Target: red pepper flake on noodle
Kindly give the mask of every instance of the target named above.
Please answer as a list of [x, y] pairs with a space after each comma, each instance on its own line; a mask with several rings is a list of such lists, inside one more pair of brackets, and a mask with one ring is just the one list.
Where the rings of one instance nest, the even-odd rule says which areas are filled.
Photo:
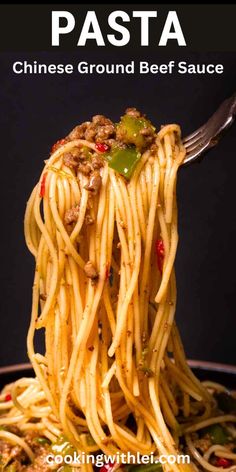
[[162, 274], [163, 270], [163, 268], [165, 253], [164, 244], [162, 239], [158, 239], [155, 244], [156, 251], [157, 257], [157, 262], [158, 268], [161, 274]]
[[50, 153], [52, 154], [58, 149], [65, 144], [66, 144], [67, 140], [64, 138], [62, 139], [61, 139], [55, 142], [52, 147]]
[[40, 192], [40, 197], [43, 198], [44, 198], [45, 194], [46, 186], [46, 181], [47, 173], [44, 173], [44, 174], [41, 181]]
[[105, 464], [100, 468], [100, 472], [111, 472], [115, 471], [118, 467], [118, 464], [116, 463], [109, 462]]
[[101, 153], [104, 153], [108, 151], [109, 150], [109, 146], [107, 144], [103, 143], [96, 143], [95, 146], [96, 150]]
[[232, 465], [232, 461], [230, 459], [218, 457], [216, 461], [216, 467], [227, 468], [231, 466]]

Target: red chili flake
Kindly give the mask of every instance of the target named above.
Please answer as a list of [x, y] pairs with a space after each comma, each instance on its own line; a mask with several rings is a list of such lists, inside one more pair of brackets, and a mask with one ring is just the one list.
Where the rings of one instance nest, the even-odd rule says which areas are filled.
[[45, 195], [46, 185], [46, 181], [47, 173], [44, 173], [44, 174], [41, 181], [40, 192], [40, 196], [42, 199]]
[[68, 141], [64, 138], [59, 140], [55, 143], [54, 143], [51, 149], [50, 153], [53, 154], [56, 150], [67, 142]]
[[227, 468], [231, 466], [232, 465], [232, 461], [230, 459], [218, 457], [216, 460], [216, 467]]
[[158, 268], [161, 274], [162, 274], [163, 270], [163, 266], [165, 254], [164, 244], [162, 239], [158, 239], [155, 244], [156, 251], [157, 257], [157, 262]]
[[107, 463], [105, 464], [100, 468], [100, 472], [112, 472], [116, 467], [117, 469], [117, 464], [115, 463]]
[[107, 144], [103, 143], [96, 143], [95, 146], [96, 150], [101, 153], [104, 153], [108, 151], [109, 150], [109, 146]]
[[7, 393], [5, 397], [5, 401], [7, 402], [12, 400], [12, 397], [10, 393]]

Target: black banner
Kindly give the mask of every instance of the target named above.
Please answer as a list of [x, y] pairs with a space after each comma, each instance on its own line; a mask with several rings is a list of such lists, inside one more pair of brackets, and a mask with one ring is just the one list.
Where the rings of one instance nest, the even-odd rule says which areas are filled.
[[[139, 49], [158, 50], [167, 49], [171, 51], [181, 50], [204, 51], [234, 51], [236, 47], [235, 35], [236, 5], [227, 4], [223, 5], [195, 5], [151, 4], [143, 5], [121, 4], [107, 5], [79, 4], [75, 5], [71, 4], [21, 5], [8, 4], [0, 6], [0, 51], [36, 51], [49, 50], [72, 51], [85, 49], [100, 49], [104, 47], [114, 50], [123, 49], [130, 50]], [[52, 11], [68, 11], [71, 22], [71, 31], [60, 35], [59, 46], [52, 46]], [[181, 46], [176, 39], [169, 39], [166, 45], [159, 45], [168, 16], [171, 11], [175, 12], [185, 40], [186, 45]], [[99, 46], [96, 39], [87, 39], [85, 45], [77, 45], [81, 34], [88, 11], [94, 11], [97, 21], [97, 29], [104, 44]], [[144, 37], [143, 23], [140, 17], [135, 17], [134, 12], [150, 11], [155, 16], [148, 18], [148, 39]], [[116, 31], [110, 25], [109, 15], [117, 11], [121, 12], [121, 17], [117, 18], [118, 27]], [[126, 35], [127, 44], [116, 46], [108, 39], [113, 34], [118, 42], [122, 39], [121, 26]], [[60, 27], [66, 27], [68, 19], [64, 18], [60, 18]], [[94, 30], [92, 23], [90, 31]], [[173, 24], [171, 32], [175, 29]], [[147, 45], [142, 45], [142, 40]]]

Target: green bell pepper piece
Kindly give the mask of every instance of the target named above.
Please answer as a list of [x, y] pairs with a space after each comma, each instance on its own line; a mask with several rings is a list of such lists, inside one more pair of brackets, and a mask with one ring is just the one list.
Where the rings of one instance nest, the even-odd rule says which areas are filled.
[[130, 178], [141, 156], [141, 154], [137, 151], [135, 147], [131, 146], [124, 148], [119, 147], [115, 146], [105, 155], [109, 163], [109, 166], [122, 175], [127, 179], [131, 179]]
[[150, 121], [142, 117], [138, 118], [128, 115], [124, 115], [121, 119], [120, 123], [117, 126], [117, 138], [123, 142], [127, 144], [132, 144], [136, 146], [140, 150], [145, 147], [145, 137], [139, 132], [143, 129], [152, 128], [154, 132], [155, 130]]
[[227, 443], [228, 441], [228, 436], [225, 430], [221, 425], [217, 424], [214, 424], [204, 428], [204, 435], [207, 434], [209, 435], [211, 440], [213, 444], [218, 444], [223, 445]]

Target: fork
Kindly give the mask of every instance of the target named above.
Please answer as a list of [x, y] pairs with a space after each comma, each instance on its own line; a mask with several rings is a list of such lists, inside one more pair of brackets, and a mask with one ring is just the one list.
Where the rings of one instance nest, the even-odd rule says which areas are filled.
[[186, 149], [186, 156], [183, 165], [189, 164], [197, 160], [205, 154], [209, 150], [215, 146], [218, 142], [223, 133], [233, 124], [235, 118], [236, 112], [236, 92], [231, 97], [225, 100], [207, 122], [195, 131], [183, 139], [183, 143]]

